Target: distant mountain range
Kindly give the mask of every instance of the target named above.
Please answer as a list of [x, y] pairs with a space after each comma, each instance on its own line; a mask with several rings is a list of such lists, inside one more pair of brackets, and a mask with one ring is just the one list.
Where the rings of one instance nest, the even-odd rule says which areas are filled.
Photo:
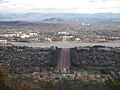
[[49, 22], [76, 22], [83, 23], [81, 22], [90, 23], [116, 23], [120, 24], [120, 14], [108, 13], [103, 13], [91, 14], [87, 14], [71, 13], [0, 13], [0, 21], [34, 21]]
[[63, 23], [68, 22], [68, 21], [63, 18], [48, 18], [50, 19], [45, 19], [40, 22], [47, 23], [60, 23], [65, 22]]

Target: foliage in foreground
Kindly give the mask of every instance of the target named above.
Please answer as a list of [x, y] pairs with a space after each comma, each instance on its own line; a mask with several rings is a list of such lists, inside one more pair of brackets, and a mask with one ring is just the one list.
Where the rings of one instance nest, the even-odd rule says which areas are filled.
[[14, 82], [14, 85], [12, 81], [11, 83], [9, 76], [8, 78], [8, 72], [4, 67], [0, 66], [0, 90], [120, 90], [120, 77], [114, 79], [110, 79], [105, 81], [105, 85], [104, 83], [101, 83], [96, 81], [92, 81], [84, 82], [84, 80], [80, 79], [71, 80], [69, 79], [64, 79], [60, 80], [57, 82], [56, 82], [53, 80], [43, 81], [39, 81], [37, 85], [34, 84], [26, 81], [22, 81], [22, 80], [15, 84]]
[[105, 82], [107, 87], [108, 87], [109, 90], [120, 90], [120, 76], [116, 77], [118, 78], [106, 80], [106, 82]]

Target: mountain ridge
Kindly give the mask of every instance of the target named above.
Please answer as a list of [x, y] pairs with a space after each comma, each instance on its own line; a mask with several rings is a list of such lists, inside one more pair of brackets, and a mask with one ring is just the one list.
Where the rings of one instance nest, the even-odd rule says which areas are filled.
[[54, 23], [54, 21], [57, 22], [61, 22], [59, 21], [63, 22], [61, 21], [65, 22], [63, 21], [72, 22], [79, 22], [94, 23], [109, 23], [107, 22], [112, 23], [120, 23], [120, 13], [114, 14], [116, 13], [104, 13], [88, 14], [72, 13], [36, 13], [31, 12], [27, 13], [0, 13], [0, 21], [40, 21], [53, 20]]

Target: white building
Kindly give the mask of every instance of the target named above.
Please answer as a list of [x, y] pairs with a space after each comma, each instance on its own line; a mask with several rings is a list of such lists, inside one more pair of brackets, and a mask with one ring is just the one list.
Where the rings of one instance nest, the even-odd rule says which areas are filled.
[[75, 41], [80, 41], [80, 38], [75, 38]]
[[7, 43], [7, 40], [0, 40], [0, 43], [5, 44]]
[[20, 37], [23, 38], [29, 38], [31, 36], [24, 34]]
[[103, 42], [107, 40], [103, 39], [95, 39], [95, 41], [99, 42]]
[[58, 35], [69, 35], [70, 33], [66, 31], [62, 32], [58, 32]]
[[52, 42], [51, 38], [47, 37], [44, 39], [49, 42]]
[[62, 36], [63, 40], [62, 38], [62, 41], [72, 41], [70, 40], [74, 37], [72, 36]]
[[31, 36], [35, 36], [38, 35], [36, 32], [32, 32], [28, 34]]

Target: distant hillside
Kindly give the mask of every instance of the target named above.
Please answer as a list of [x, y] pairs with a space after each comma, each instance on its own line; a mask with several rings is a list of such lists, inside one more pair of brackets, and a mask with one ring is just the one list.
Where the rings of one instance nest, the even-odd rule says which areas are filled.
[[0, 21], [34, 21], [49, 22], [79, 22], [94, 23], [116, 23], [120, 24], [120, 14], [106, 13], [89, 14], [85, 14], [73, 13], [5, 13], [7, 14], [3, 13], [0, 13]]
[[40, 22], [47, 23], [62, 23], [69, 22], [67, 20], [59, 18], [48, 18], [50, 19], [45, 19]]

